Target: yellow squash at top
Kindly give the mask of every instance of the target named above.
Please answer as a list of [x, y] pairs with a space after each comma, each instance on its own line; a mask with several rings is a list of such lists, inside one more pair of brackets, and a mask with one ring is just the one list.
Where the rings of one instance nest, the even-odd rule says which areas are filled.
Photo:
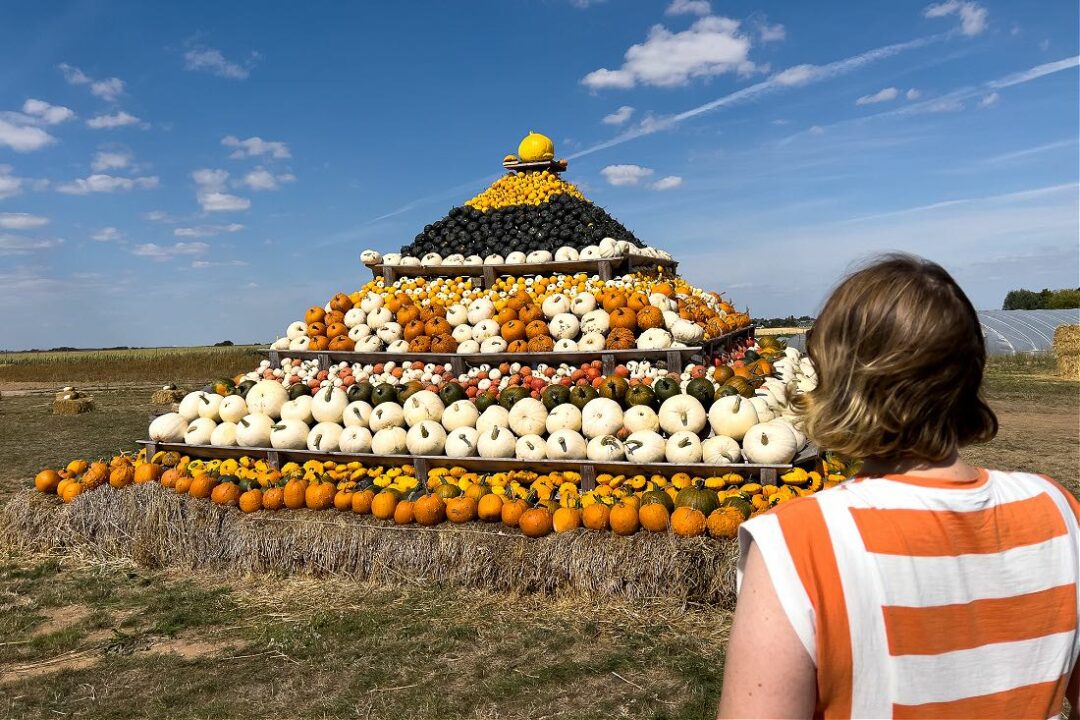
[[554, 145], [551, 139], [544, 135], [530, 131], [528, 135], [519, 143], [518, 155], [522, 162], [535, 162], [545, 160], [552, 160], [554, 157]]

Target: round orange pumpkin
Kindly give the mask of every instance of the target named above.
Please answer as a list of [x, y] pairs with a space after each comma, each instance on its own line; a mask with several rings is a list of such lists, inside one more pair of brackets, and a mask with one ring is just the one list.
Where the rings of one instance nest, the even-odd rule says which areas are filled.
[[507, 501], [502, 504], [500, 514], [502, 522], [509, 527], [518, 527], [520, 519], [523, 514], [528, 508], [527, 504], [521, 499]]
[[531, 353], [537, 353], [550, 352], [554, 350], [554, 341], [549, 335], [540, 335], [527, 340], [527, 350]]
[[398, 525], [407, 525], [414, 522], [414, 501], [410, 500], [402, 500], [395, 505], [393, 516], [394, 523]]
[[336, 488], [334, 484], [330, 482], [319, 482], [310, 484], [306, 488], [304, 496], [306, 507], [313, 510], [324, 510], [330, 508], [333, 504], [334, 496], [336, 492]]
[[160, 479], [163, 473], [163, 469], [161, 465], [147, 462], [142, 464], [135, 468], [134, 479], [134, 484], [142, 484]]
[[531, 538], [535, 538], [542, 537], [549, 534], [553, 531], [553, 519], [551, 511], [544, 507], [535, 507], [527, 510], [523, 513], [519, 519], [519, 526], [524, 535]]
[[485, 522], [495, 522], [501, 520], [504, 501], [502, 496], [494, 493], [488, 493], [479, 498], [477, 509], [478, 518]]
[[442, 523], [447, 517], [446, 503], [437, 495], [432, 492], [418, 499], [416, 502], [413, 510], [415, 519], [418, 524], [425, 526], [433, 526]]
[[529, 322], [526, 326], [525, 331], [525, 335], [527, 339], [531, 339], [540, 336], [550, 335], [550, 330], [547, 323], [544, 320], [536, 319]]
[[522, 339], [517, 339], [510, 342], [507, 347], [507, 352], [512, 353], [525, 353], [528, 349], [528, 345], [526, 340]]
[[668, 529], [670, 522], [670, 514], [667, 508], [663, 503], [657, 502], [653, 502], [641, 506], [638, 511], [639, 521], [642, 527], [651, 532], [663, 532]]
[[424, 334], [425, 334], [425, 323], [418, 318], [416, 318], [403, 326], [403, 338], [407, 341], [411, 341], [415, 338]]
[[662, 311], [658, 308], [650, 305], [639, 309], [636, 314], [636, 322], [638, 327], [643, 330], [660, 327], [664, 327], [664, 320]]
[[318, 351], [329, 349], [330, 340], [324, 335], [319, 335], [319, 336], [312, 338], [309, 347], [310, 349]]
[[306, 493], [308, 486], [308, 482], [300, 478], [293, 478], [284, 485], [283, 503], [286, 508], [293, 509], [297, 509], [305, 507], [306, 503]]
[[319, 321], [308, 324], [306, 332], [309, 338], [314, 338], [321, 335], [325, 335], [326, 327], [324, 323]]
[[461, 523], [468, 522], [476, 518], [477, 514], [477, 501], [464, 495], [452, 498], [446, 502], [446, 516], [448, 520], [454, 523]]
[[649, 306], [649, 300], [647, 295], [640, 291], [636, 291], [631, 293], [627, 300], [627, 307], [636, 313], [642, 309]]
[[528, 325], [531, 322], [538, 319], [542, 320], [544, 316], [542, 308], [538, 305], [531, 303], [529, 303], [520, 308], [517, 313], [517, 318]]
[[433, 336], [453, 333], [453, 328], [444, 317], [436, 316], [426, 321], [425, 326], [425, 335]]
[[582, 521], [584, 526], [589, 529], [596, 530], [607, 530], [609, 526], [610, 507], [601, 503], [594, 503], [584, 508], [582, 515]]
[[329, 304], [332, 310], [344, 313], [353, 307], [352, 301], [347, 294], [338, 292], [331, 300]]
[[500, 325], [504, 325], [513, 320], [518, 320], [518, 314], [517, 310], [511, 307], [505, 307], [496, 314], [495, 317], [496, 322]]
[[119, 465], [111, 469], [109, 476], [109, 485], [115, 488], [122, 488], [131, 484], [134, 479], [134, 468], [129, 465]]
[[262, 507], [267, 510], [274, 511], [282, 509], [284, 505], [285, 490], [282, 486], [269, 487], [263, 492], [262, 501]]
[[372, 502], [375, 496], [375, 492], [371, 488], [367, 488], [359, 492], [353, 494], [352, 499], [352, 512], [359, 514], [370, 514]]
[[207, 473], [200, 473], [192, 479], [188, 491], [188, 495], [195, 498], [206, 499], [210, 497], [213, 490], [218, 484], [218, 479]]
[[415, 320], [420, 320], [421, 312], [420, 308], [410, 303], [401, 307], [396, 313], [396, 321], [404, 327]]
[[456, 353], [458, 346], [458, 342], [449, 334], [440, 334], [432, 339], [431, 346], [431, 351], [435, 353], [448, 354]]
[[315, 323], [321, 323], [325, 317], [325, 311], [322, 307], [312, 306], [305, 313], [304, 322], [309, 326]]
[[216, 504], [233, 506], [237, 505], [241, 494], [240, 488], [236, 483], [230, 482], [223, 482], [216, 485], [211, 492], [210, 500]]
[[618, 307], [611, 311], [610, 310], [609, 321], [612, 328], [624, 328], [632, 332], [637, 329], [637, 321], [635, 312], [626, 307]]
[[618, 309], [627, 307], [627, 296], [621, 291], [617, 290], [613, 290], [604, 295], [602, 302], [603, 309], [609, 313], [613, 312]]
[[245, 513], [251, 513], [263, 509], [263, 498], [264, 494], [262, 490], [258, 488], [246, 490], [238, 497], [238, 505], [240, 510]]
[[581, 510], [574, 507], [561, 507], [554, 512], [552, 521], [554, 532], [559, 533], [566, 532], [581, 527], [582, 522], [581, 517]]
[[432, 337], [425, 335], [421, 335], [412, 339], [409, 343], [409, 351], [413, 353], [426, 353], [431, 352], [432, 342]]
[[687, 506], [683, 506], [675, 509], [671, 516], [671, 527], [676, 534], [685, 537], [694, 537], [699, 536], [706, 530], [706, 518], [700, 510]]
[[377, 518], [383, 520], [387, 520], [392, 518], [397, 505], [400, 499], [400, 493], [394, 490], [385, 489], [376, 495], [372, 501], [371, 507], [372, 515]]
[[62, 479], [59, 474], [55, 470], [45, 469], [38, 473], [35, 477], [35, 488], [40, 492], [50, 494], [56, 493], [58, 485]]
[[514, 319], [509, 321], [501, 326], [500, 331], [501, 336], [509, 343], [517, 340], [521, 340], [525, 338], [525, 325], [519, 320]]
[[351, 351], [355, 348], [355, 342], [346, 335], [341, 335], [330, 340], [327, 347], [328, 350], [336, 352]]
[[624, 536], [633, 534], [637, 532], [639, 528], [638, 511], [634, 505], [627, 503], [619, 503], [610, 510], [608, 521], [611, 529], [615, 534]]

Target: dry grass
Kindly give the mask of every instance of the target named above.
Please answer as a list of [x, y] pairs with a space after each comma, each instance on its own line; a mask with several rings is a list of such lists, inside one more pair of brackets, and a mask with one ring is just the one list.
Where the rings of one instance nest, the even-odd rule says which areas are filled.
[[1053, 342], [1054, 350], [1057, 360], [1057, 368], [1060, 375], [1071, 380], [1080, 380], [1080, 325], [1062, 325], [1056, 329]]
[[0, 383], [44, 383], [67, 384], [93, 382], [108, 383], [197, 381], [200, 385], [212, 377], [225, 375], [230, 377], [238, 372], [247, 371], [256, 366], [261, 358], [255, 346], [229, 346], [225, 347], [163, 348], [146, 348], [123, 350], [101, 350], [46, 352], [0, 353]]
[[79, 397], [72, 399], [65, 399], [59, 398], [53, 401], [52, 409], [53, 415], [63, 415], [68, 416], [77, 415], [90, 412], [94, 409], [94, 403], [92, 398], [88, 397]]

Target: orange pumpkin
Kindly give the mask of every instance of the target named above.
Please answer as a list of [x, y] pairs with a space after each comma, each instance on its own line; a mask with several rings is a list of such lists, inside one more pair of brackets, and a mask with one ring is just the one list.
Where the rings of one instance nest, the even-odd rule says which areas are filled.
[[416, 522], [424, 526], [433, 526], [439, 524], [445, 520], [447, 516], [446, 504], [439, 496], [434, 493], [430, 493], [418, 499], [415, 503], [413, 511]]
[[314, 338], [321, 335], [325, 335], [326, 327], [324, 323], [319, 321], [308, 324], [306, 331], [309, 338]]
[[238, 504], [240, 510], [245, 513], [251, 513], [263, 509], [264, 495], [263, 491], [258, 488], [248, 490], [239, 495]]
[[504, 340], [510, 343], [516, 340], [521, 340], [525, 338], [525, 324], [518, 320], [514, 319], [509, 321], [501, 326], [500, 333]]
[[193, 478], [188, 489], [188, 495], [195, 498], [204, 499], [209, 498], [213, 490], [218, 484], [218, 479], [207, 473], [200, 473]]
[[406, 525], [414, 522], [414, 501], [410, 500], [402, 500], [395, 505], [393, 516], [394, 524], [401, 525]]
[[635, 534], [639, 528], [638, 511], [634, 505], [627, 503], [619, 503], [610, 510], [608, 521], [612, 531], [616, 534], [625, 536]]
[[525, 511], [519, 519], [519, 526], [524, 535], [531, 538], [541, 537], [550, 534], [553, 530], [553, 519], [551, 511], [544, 507], [536, 507]]
[[262, 505], [263, 509], [274, 511], [282, 509], [284, 505], [285, 490], [282, 486], [269, 487], [263, 492], [262, 499]]
[[418, 306], [411, 304], [404, 305], [396, 312], [396, 320], [403, 327], [415, 320], [420, 320], [421, 310]]
[[452, 498], [446, 502], [446, 516], [449, 521], [455, 523], [462, 523], [471, 521], [477, 517], [477, 500], [463, 495]]
[[232, 482], [223, 482], [216, 485], [211, 492], [210, 500], [213, 502], [220, 505], [237, 506], [241, 494], [241, 490], [237, 484]]
[[549, 335], [541, 335], [532, 338], [527, 341], [527, 351], [531, 353], [537, 353], [550, 352], [554, 350], [554, 341]]
[[706, 530], [706, 518], [700, 510], [687, 506], [683, 506], [675, 509], [671, 516], [671, 527], [676, 534], [685, 537], [694, 537], [699, 536]]
[[627, 307], [627, 297], [622, 291], [616, 290], [612, 290], [603, 297], [602, 304], [603, 309], [609, 313], [613, 312], [618, 309]]
[[131, 465], [124, 464], [112, 468], [109, 475], [109, 485], [115, 488], [122, 488], [132, 484], [134, 477], [134, 469]]
[[649, 300], [647, 295], [640, 291], [635, 291], [630, 294], [627, 300], [627, 307], [635, 313], [646, 307], [649, 307]]
[[432, 352], [446, 354], [456, 353], [458, 346], [458, 342], [449, 334], [440, 334], [432, 339], [430, 348]]
[[329, 349], [330, 340], [324, 335], [319, 335], [319, 336], [312, 338], [308, 348], [318, 351]]
[[325, 317], [325, 310], [321, 307], [313, 306], [305, 312], [304, 321], [309, 326], [315, 323], [318, 323], [323, 321]]
[[517, 310], [511, 307], [505, 307], [496, 314], [495, 319], [499, 325], [504, 325], [510, 322], [510, 321], [519, 319]]
[[518, 319], [527, 324], [531, 323], [532, 321], [545, 318], [542, 308], [538, 305], [530, 303], [523, 306], [517, 313], [517, 319]]
[[412, 320], [403, 326], [403, 338], [407, 341], [411, 341], [415, 338], [424, 334], [425, 334], [425, 323], [418, 318]]
[[509, 501], [504, 501], [501, 507], [500, 516], [503, 524], [509, 527], [518, 527], [519, 522], [521, 517], [528, 507], [524, 500], [520, 499]]
[[532, 339], [536, 337], [550, 335], [550, 330], [548, 325], [544, 320], [536, 319], [531, 321], [526, 325], [525, 334], [527, 339]]
[[48, 494], [55, 493], [62, 479], [59, 474], [55, 470], [47, 469], [38, 473], [35, 477], [35, 488], [40, 492]]
[[553, 513], [553, 528], [556, 533], [568, 532], [581, 526], [581, 509], [574, 507], [560, 507]]
[[355, 347], [355, 342], [346, 335], [342, 335], [334, 338], [328, 342], [327, 350], [338, 352], [347, 351], [352, 351]]
[[183, 474], [178, 476], [172, 486], [174, 491], [179, 494], [187, 494], [194, 480], [192, 476], [187, 474]]
[[348, 329], [344, 324], [339, 322], [327, 326], [325, 335], [331, 339], [342, 336], [347, 335]]
[[324, 510], [332, 507], [336, 489], [334, 484], [330, 482], [319, 482], [309, 484], [305, 491], [305, 504], [307, 508], [314, 510]]
[[525, 306], [531, 303], [532, 299], [526, 291], [520, 290], [507, 301], [507, 306], [513, 310], [518, 311]]
[[745, 518], [738, 508], [729, 505], [719, 507], [708, 516], [706, 526], [708, 533], [715, 538], [728, 538], [736, 536], [740, 525]]
[[610, 507], [598, 502], [585, 507], [582, 513], [582, 521], [584, 526], [589, 529], [596, 530], [607, 530], [609, 526]]
[[64, 488], [60, 495], [64, 503], [69, 503], [75, 499], [79, 495], [88, 489], [83, 483], [75, 481], [70, 481]]
[[674, 296], [675, 292], [671, 284], [667, 282], [662, 282], [652, 286], [652, 292], [664, 295], [670, 298]]
[[664, 323], [663, 313], [659, 308], [649, 305], [638, 310], [636, 314], [636, 324], [642, 330], [654, 328], [663, 327]]
[[430, 319], [425, 322], [425, 334], [433, 337], [438, 335], [449, 334], [453, 333], [453, 328], [445, 318], [437, 316]]
[[134, 477], [134, 484], [141, 484], [156, 481], [162, 477], [163, 469], [161, 465], [154, 463], [144, 463], [135, 468]]
[[375, 491], [369, 487], [359, 492], [353, 494], [352, 499], [352, 512], [359, 514], [370, 514], [371, 510], [372, 501], [375, 496]]
[[612, 328], [624, 328], [633, 332], [637, 329], [637, 321], [635, 312], [626, 307], [618, 307], [611, 311], [610, 310], [609, 321]]
[[644, 505], [639, 508], [638, 513], [639, 521], [642, 527], [651, 532], [663, 532], [668, 529], [670, 522], [670, 514], [667, 508], [663, 503], [657, 502], [653, 502]]
[[329, 304], [332, 310], [338, 311], [344, 313], [353, 307], [352, 301], [349, 296], [343, 293], [337, 293], [331, 300]]
[[332, 311], [327, 313], [323, 321], [327, 326], [329, 326], [335, 323], [340, 323], [344, 321], [344, 313], [336, 311]]
[[477, 509], [478, 518], [485, 522], [493, 522], [500, 521], [502, 517], [502, 510], [504, 502], [503, 497], [494, 493], [489, 493], [479, 498]]
[[507, 352], [512, 353], [525, 353], [528, 349], [528, 344], [526, 340], [522, 339], [516, 339], [508, 344], [507, 348]]
[[409, 344], [409, 351], [413, 353], [424, 353], [431, 352], [432, 338], [426, 335], [421, 335], [414, 338]]
[[376, 495], [372, 501], [371, 507], [372, 515], [377, 518], [383, 520], [387, 520], [392, 518], [397, 505], [400, 499], [400, 493], [395, 490], [384, 489]]
[[636, 341], [633, 331], [626, 328], [619, 327], [611, 330], [605, 342], [605, 348], [614, 350], [625, 349], [631, 349], [635, 347]]
[[297, 509], [305, 507], [306, 503], [306, 493], [308, 485], [307, 481], [300, 478], [293, 478], [286, 483], [284, 489], [283, 502], [284, 506], [290, 509]]

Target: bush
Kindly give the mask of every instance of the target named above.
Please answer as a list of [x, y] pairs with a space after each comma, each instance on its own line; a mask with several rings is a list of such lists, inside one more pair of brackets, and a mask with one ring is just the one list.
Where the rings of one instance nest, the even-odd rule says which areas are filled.
[[1054, 290], [1044, 289], [1039, 292], [1023, 289], [1009, 291], [1006, 296], [1002, 306], [1002, 310], [1067, 309], [1080, 307], [1080, 289], [1064, 289]]

